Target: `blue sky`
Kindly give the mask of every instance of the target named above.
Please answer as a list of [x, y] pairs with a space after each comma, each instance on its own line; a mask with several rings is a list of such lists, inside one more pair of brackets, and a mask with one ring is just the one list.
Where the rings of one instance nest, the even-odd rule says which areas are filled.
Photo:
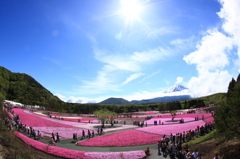
[[25, 73], [33, 77], [47, 89], [65, 101], [84, 103], [101, 101], [110, 97], [120, 97], [128, 100], [145, 99], [161, 96], [163, 91], [175, 84], [181, 84], [190, 89], [192, 96], [197, 97], [226, 91], [231, 78], [236, 78], [240, 71], [240, 0], [234, 0], [131, 0], [30, 0], [1, 0], [0, 5], [0, 65], [14, 72]]

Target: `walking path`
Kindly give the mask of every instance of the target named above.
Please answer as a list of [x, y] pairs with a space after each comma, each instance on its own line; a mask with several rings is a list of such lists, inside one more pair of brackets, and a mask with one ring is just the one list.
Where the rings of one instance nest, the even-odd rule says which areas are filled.
[[[157, 147], [157, 143], [155, 144], [140, 145], [132, 146], [114, 147], [100, 147], [84, 146], [76, 145], [76, 143], [72, 141], [74, 140], [72, 139], [66, 139], [65, 140], [61, 140], [61, 141], [56, 143], [56, 146], [59, 147], [69, 149], [82, 151], [99, 152], [119, 152], [130, 151], [145, 150], [148, 146], [150, 149], [150, 155], [143, 158], [146, 159], [172, 159], [168, 156], [165, 156], [165, 157], [161, 155], [159, 157]], [[128, 125], [123, 125], [123, 126], [114, 130], [104, 130], [106, 134], [128, 130], [133, 129], [135, 129], [136, 126]], [[45, 138], [42, 138], [37, 141], [39, 141], [46, 144], [49, 144], [49, 139]], [[100, 124], [88, 124], [84, 125], [86, 129], [92, 128], [94, 126]], [[25, 133], [22, 133], [25, 135], [29, 137], [29, 134]], [[86, 140], [89, 138], [85, 138], [82, 140]]]

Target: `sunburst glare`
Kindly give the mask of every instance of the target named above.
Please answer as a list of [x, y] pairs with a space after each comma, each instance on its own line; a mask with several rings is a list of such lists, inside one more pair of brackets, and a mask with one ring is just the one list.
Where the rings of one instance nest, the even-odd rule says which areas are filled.
[[120, 2], [122, 6], [122, 8], [120, 12], [125, 16], [126, 16], [127, 19], [132, 20], [140, 18], [139, 17], [140, 12], [141, 14], [142, 8], [142, 7], [138, 0], [121, 0]]

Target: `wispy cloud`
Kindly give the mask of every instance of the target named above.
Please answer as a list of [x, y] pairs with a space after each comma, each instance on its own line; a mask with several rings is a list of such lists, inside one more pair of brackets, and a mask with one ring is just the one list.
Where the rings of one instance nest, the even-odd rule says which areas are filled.
[[[95, 58], [96, 59], [104, 64], [100, 69], [97, 76], [95, 80], [90, 81], [82, 80], [82, 87], [81, 85], [78, 89], [83, 90], [85, 91], [80, 91], [89, 94], [98, 94], [110, 91], [121, 91], [121, 87], [126, 84], [138, 78], [144, 74], [145, 73], [141, 73], [145, 68], [146, 65], [150, 65], [157, 61], [162, 60], [168, 56], [169, 56], [173, 55], [173, 51], [170, 49], [166, 49], [158, 48], [146, 51], [138, 52], [134, 52], [131, 54], [115, 54], [111, 52], [104, 50], [98, 49], [96, 45], [95, 47], [93, 47]], [[129, 74], [129, 72], [133, 72], [133, 74], [128, 77], [120, 77], [119, 75], [125, 74]], [[119, 78], [125, 78], [125, 81], [123, 83], [119, 83]]]
[[133, 74], [128, 77], [127, 78], [122, 84], [124, 85], [132, 81], [133, 80], [134, 80], [140, 77], [141, 76], [145, 74], [141, 73], [136, 73], [134, 74]]
[[138, 52], [134, 52], [131, 56], [130, 54], [130, 59], [133, 61], [140, 63], [151, 63], [161, 60], [165, 59], [165, 58], [174, 54], [174, 51], [172, 49], [168, 48], [167, 49], [160, 47], [154, 49], [150, 49], [146, 51]]
[[120, 32], [116, 34], [115, 39], [117, 40], [121, 40], [123, 35], [121, 30]]
[[55, 58], [43, 57], [42, 58], [42, 59], [54, 64], [60, 66], [61, 65], [61, 61]]
[[191, 48], [195, 46], [196, 42], [196, 38], [193, 36], [191, 36], [191, 37], [183, 39], [181, 38], [175, 39], [171, 41], [170, 40], [170, 44], [174, 46], [182, 49]]
[[[161, 70], [157, 70], [159, 71], [154, 72], [151, 74], [143, 78], [139, 83], [144, 81], [145, 80], [154, 76], [158, 74]], [[148, 84], [149, 84], [149, 83], [148, 82]]]
[[77, 91], [81, 90], [82, 94], [96, 94], [105, 93], [109, 91], [115, 91], [113, 92], [119, 91], [121, 90], [119, 85], [118, 85], [114, 79], [111, 75], [115, 74], [111, 71], [115, 70], [115, 68], [108, 65], [105, 65], [103, 69], [100, 71], [99, 71], [96, 79], [92, 81], [82, 80], [82, 85], [75, 91]]
[[147, 37], [152, 39], [156, 39], [163, 35], [170, 34], [174, 34], [178, 33], [179, 28], [178, 30], [178, 28], [168, 27], [163, 27], [159, 28], [150, 30], [147, 36]]

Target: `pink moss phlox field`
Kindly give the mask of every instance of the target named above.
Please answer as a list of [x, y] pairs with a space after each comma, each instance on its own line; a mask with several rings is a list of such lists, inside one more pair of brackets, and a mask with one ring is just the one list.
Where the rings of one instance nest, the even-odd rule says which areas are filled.
[[13, 110], [16, 115], [19, 115], [20, 119], [20, 120], [22, 123], [28, 125], [26, 126], [34, 127], [32, 126], [38, 127], [42, 127], [40, 126], [45, 127], [69, 127], [69, 128], [73, 126], [71, 126], [62, 124], [54, 122], [47, 120], [42, 117], [40, 117], [33, 115], [29, 113], [25, 113], [23, 109], [15, 108]]
[[54, 118], [63, 118], [63, 120], [71, 121], [75, 121], [78, 122], [76, 121], [81, 120], [81, 122], [89, 122], [89, 120], [92, 124], [94, 122], [95, 123], [99, 121], [92, 118], [80, 117], [72, 117], [68, 115], [68, 117], [66, 113], [65, 115], [63, 114], [52, 114], [50, 115]]
[[88, 151], [80, 151], [68, 149], [58, 147], [54, 146], [51, 146], [27, 137], [28, 136], [26, 136], [22, 134], [17, 131], [16, 131], [13, 133], [27, 144], [37, 149], [53, 155], [66, 158], [77, 159], [92, 159], [84, 154]]
[[[74, 122], [61, 120], [52, 118], [40, 116], [37, 117], [41, 118], [45, 120], [48, 120], [54, 122], [66, 125], [71, 125], [69, 126], [76, 125], [83, 125], [87, 124], [85, 123]], [[25, 111], [25, 113], [30, 113], [31, 115], [31, 112]]]
[[214, 120], [214, 118], [212, 117], [208, 118], [203, 120], [208, 123], [212, 123]]
[[152, 126], [135, 129], [137, 130], [149, 133], [159, 134], [164, 135], [164, 134], [166, 135], [170, 135], [172, 132], [172, 134], [181, 133], [185, 131], [194, 130], [198, 127], [196, 126], [204, 126], [205, 124], [206, 123], [202, 120], [197, 121], [193, 122], [192, 122], [180, 124], [164, 125]]
[[[78, 138], [79, 137], [82, 136], [82, 130], [86, 131], [85, 132], [86, 135], [88, 131], [88, 129], [83, 129], [75, 127], [73, 128], [57, 127], [33, 127], [34, 130], [38, 130], [42, 132], [43, 134], [44, 132], [43, 136], [51, 136], [51, 133], [55, 133], [54, 134], [58, 133], [60, 137], [60, 139], [69, 139], [73, 138], [73, 133], [77, 133]], [[94, 131], [95, 134], [98, 132]], [[91, 132], [92, 134], [92, 129]]]
[[[55, 119], [55, 116], [52, 116], [52, 118], [49, 118], [45, 115], [40, 113], [34, 112], [28, 112], [31, 113], [40, 117], [46, 117], [45, 119], [56, 122], [68, 125], [83, 125], [90, 121], [92, 123], [99, 123], [99, 121], [91, 118], [79, 117], [65, 117], [57, 116]], [[60, 118], [63, 118], [63, 120], [58, 119]], [[81, 122], [77, 122], [79, 121], [79, 118]]]
[[[173, 119], [171, 118], [153, 118], [149, 120], [144, 121], [148, 124], [154, 124], [154, 120], [155, 122], [156, 120], [158, 125], [160, 120], [162, 124], [162, 122], [165, 124], [179, 124], [179, 122], [169, 122]], [[184, 122], [194, 121], [196, 119], [194, 118], [174, 118], [174, 120], [177, 120], [184, 119]]]
[[130, 146], [141, 145], [157, 143], [162, 137], [163, 136], [158, 135], [150, 134], [139, 131], [133, 130], [128, 130], [126, 131], [118, 132], [105, 135], [97, 137], [92, 138], [87, 140], [81, 141], [77, 143], [78, 145], [87, 146], [93, 146], [104, 147], [113, 146], [117, 147], [124, 146]]
[[41, 113], [35, 112], [31, 112], [34, 114], [40, 116], [47, 117], [47, 115]]
[[[203, 115], [205, 119], [206, 118], [212, 116], [212, 114], [210, 113], [192, 113], [188, 114], [184, 112], [177, 112], [177, 114], [175, 118], [192, 118], [199, 117], [197, 118], [202, 119], [202, 117]], [[165, 113], [167, 114], [153, 116], [153, 118], [170, 118], [173, 116], [169, 113]]]
[[76, 121], [77, 123], [78, 119], [82, 120], [81, 121], [81, 122], [88, 123], [90, 120], [90, 123], [99, 123], [99, 121], [95, 119], [82, 117], [81, 118], [66, 118], [63, 120], [72, 121]]
[[120, 159], [124, 158], [129, 159], [140, 159], [145, 157], [146, 155], [144, 151], [142, 150], [138, 150], [140, 151], [134, 151], [118, 152], [88, 152], [84, 154], [88, 157], [90, 157], [96, 159]]

